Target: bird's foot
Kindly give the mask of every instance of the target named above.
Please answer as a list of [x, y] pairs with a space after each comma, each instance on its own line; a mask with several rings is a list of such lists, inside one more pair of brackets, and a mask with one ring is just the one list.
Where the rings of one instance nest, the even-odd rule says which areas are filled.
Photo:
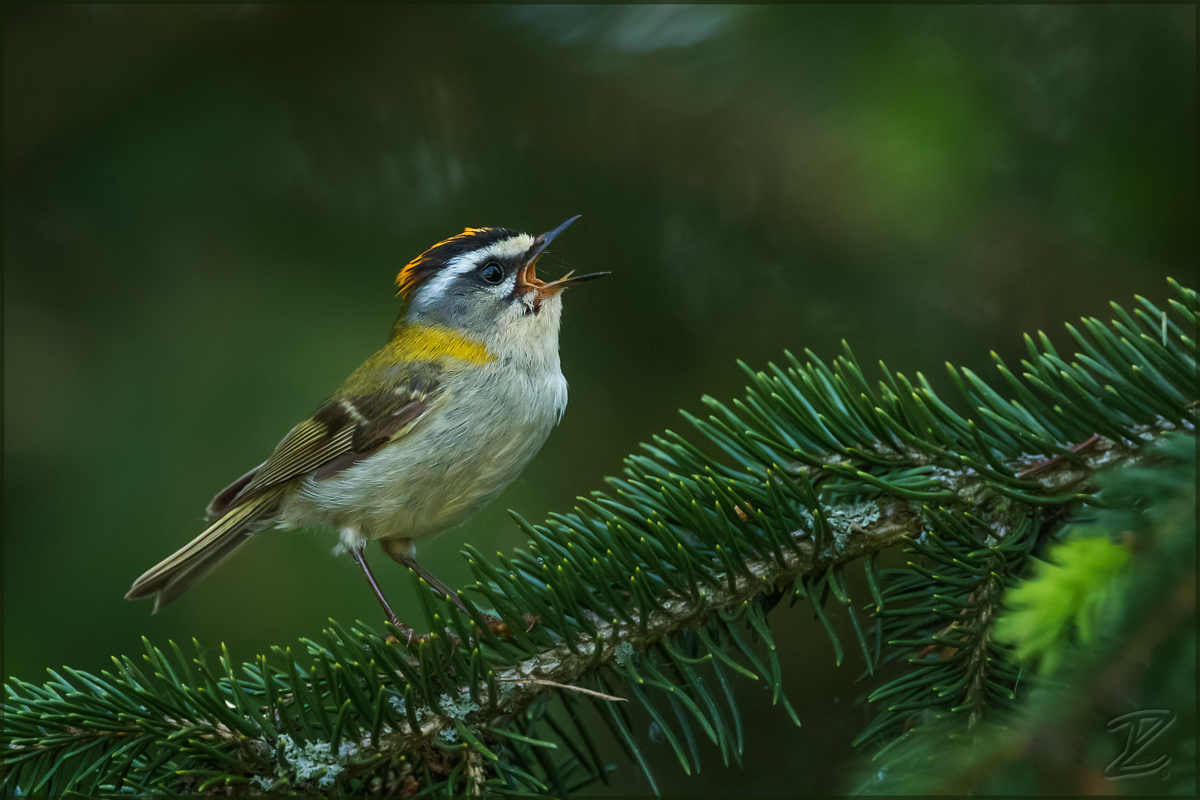
[[[402, 623], [398, 625], [392, 623], [404, 638], [402, 639], [390, 634], [385, 637], [385, 641], [389, 644], [404, 644], [409, 647], [416, 646], [433, 638], [441, 638], [442, 634], [434, 632], [419, 635], [410, 627]], [[461, 644], [461, 639], [447, 627], [444, 632], [445, 637], [451, 644], [453, 649]]]
[[[492, 633], [503, 638], [509, 639], [513, 637], [513, 633], [506, 622], [494, 616], [488, 614], [484, 614], [483, 619]], [[540, 620], [540, 616], [528, 613], [523, 615], [523, 620], [527, 623], [526, 632], [532, 629]]]
[[[384, 639], [390, 644], [404, 644], [408, 646], [418, 645], [422, 642], [434, 637], [440, 638], [443, 634], [435, 633], [417, 635], [415, 630], [397, 618], [393, 618], [388, 621], [393, 625], [402, 638], [389, 634]], [[482, 619], [491, 633], [505, 639], [511, 639], [514, 634], [506, 622], [490, 614], [482, 614]], [[540, 622], [540, 616], [528, 613], [522, 616], [526, 624], [525, 631], [527, 632]], [[444, 634], [454, 648], [461, 644], [461, 639], [447, 627]]]
[[395, 635], [389, 634], [384, 639], [390, 644], [398, 644], [402, 641], [407, 645], [411, 645], [415, 642], [419, 642], [424, 639], [428, 638], [428, 634], [422, 635], [417, 635], [414, 629], [395, 616], [390, 614], [388, 616], [388, 622], [395, 628], [402, 638], [397, 638]]

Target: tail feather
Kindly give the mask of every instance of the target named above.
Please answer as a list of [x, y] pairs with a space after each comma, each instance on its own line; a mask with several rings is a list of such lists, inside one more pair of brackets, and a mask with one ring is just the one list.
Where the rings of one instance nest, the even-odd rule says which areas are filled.
[[213, 570], [249, 539], [252, 534], [262, 529], [278, 508], [278, 497], [272, 493], [258, 496], [229, 510], [189, 543], [147, 571], [137, 579], [125, 597], [131, 600], [156, 595], [155, 613], [182, 594], [190, 586]]

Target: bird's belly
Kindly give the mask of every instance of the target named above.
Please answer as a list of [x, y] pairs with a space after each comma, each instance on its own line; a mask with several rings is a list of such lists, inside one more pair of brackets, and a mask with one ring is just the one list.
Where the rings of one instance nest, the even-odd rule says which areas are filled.
[[423, 420], [409, 435], [376, 451], [370, 457], [325, 480], [306, 479], [292, 502], [285, 503], [283, 515], [286, 528], [325, 524], [340, 528], [355, 527], [359, 537], [367, 539], [400, 538], [419, 540], [431, 538], [457, 526], [506, 488], [520, 473], [545, 442], [561, 410], [524, 395], [524, 408], [508, 401], [511, 391], [498, 396], [476, 391]]

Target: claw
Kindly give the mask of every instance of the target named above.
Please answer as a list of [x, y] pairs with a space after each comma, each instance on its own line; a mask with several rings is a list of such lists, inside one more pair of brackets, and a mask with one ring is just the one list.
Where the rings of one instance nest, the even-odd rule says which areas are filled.
[[[419, 646], [423, 642], [427, 641], [432, 638], [436, 638], [442, 635], [437, 633], [432, 633], [417, 635], [413, 629], [405, 625], [404, 627], [397, 626], [398, 629], [405, 637], [404, 645], [411, 647], [415, 644]], [[461, 639], [453, 632], [449, 628], [445, 628], [445, 637], [451, 642], [452, 648], [457, 648], [461, 643]], [[400, 644], [402, 641], [393, 635], [389, 634], [384, 639], [389, 644]]]
[[[483, 618], [492, 633], [502, 638], [509, 639], [513, 638], [513, 633], [506, 622], [493, 616], [488, 614], [484, 614]], [[527, 613], [522, 616], [528, 624], [526, 631], [532, 630], [534, 625], [540, 622], [540, 616]]]

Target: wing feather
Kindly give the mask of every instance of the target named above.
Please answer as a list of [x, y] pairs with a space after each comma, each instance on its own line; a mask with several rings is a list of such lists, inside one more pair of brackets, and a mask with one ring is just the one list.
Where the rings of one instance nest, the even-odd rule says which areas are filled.
[[300, 441], [293, 441], [290, 434], [243, 491], [249, 493], [300, 476], [349, 450], [354, 438], [354, 426], [347, 425], [336, 430], [316, 435], [307, 435]]
[[325, 479], [353, 465], [383, 445], [406, 435], [428, 411], [438, 392], [436, 373], [426, 368], [404, 380], [383, 385], [379, 391], [336, 396], [325, 403], [308, 419], [295, 426], [283, 439], [265, 463], [233, 483], [214, 498], [209, 509], [227, 509], [265, 490], [308, 475]]

